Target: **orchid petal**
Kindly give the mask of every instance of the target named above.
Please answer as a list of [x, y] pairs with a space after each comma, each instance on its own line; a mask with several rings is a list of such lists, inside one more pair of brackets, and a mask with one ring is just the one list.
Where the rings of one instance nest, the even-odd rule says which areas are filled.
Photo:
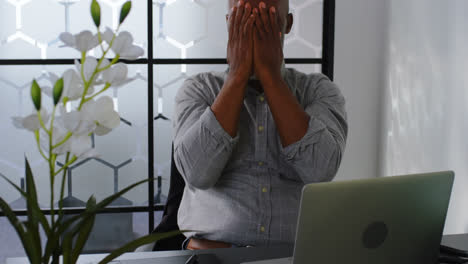
[[88, 81], [89, 82], [91, 77], [96, 69], [98, 62], [96, 58], [95, 57], [87, 56], [84, 65], [84, 70], [83, 70], [86, 81]]
[[87, 30], [81, 32], [75, 36], [76, 48], [81, 52], [86, 52], [92, 49], [98, 45], [99, 44], [96, 36], [91, 33], [91, 32]]
[[112, 67], [108, 69], [102, 73], [102, 78], [106, 83], [110, 83], [111, 85], [116, 86], [123, 82], [127, 79], [128, 71], [128, 67], [123, 63], [117, 63]]
[[72, 69], [68, 69], [63, 75], [64, 85], [64, 90], [63, 97], [68, 97], [70, 101], [71, 100], [75, 100], [81, 98], [83, 92], [82, 81], [80, 77], [76, 71]]
[[93, 132], [98, 136], [102, 136], [107, 134], [111, 132], [112, 130], [112, 129], [102, 126], [97, 126], [96, 130]]
[[117, 36], [113, 43], [112, 49], [116, 54], [120, 54], [122, 53], [131, 46], [133, 42], [133, 38], [131, 34], [127, 31], [123, 31]]
[[101, 35], [103, 40], [105, 41], [109, 44], [112, 40], [113, 36], [114, 38], [114, 34], [113, 30], [108, 27], [106, 27], [106, 30]]
[[64, 47], [75, 47], [75, 38], [71, 33], [67, 32], [64, 32], [59, 35], [59, 39], [66, 45], [61, 46]]
[[144, 53], [144, 49], [138, 46], [134, 45], [133, 46], [128, 48], [126, 51], [121, 54], [121, 58], [130, 60], [134, 60], [143, 55]]

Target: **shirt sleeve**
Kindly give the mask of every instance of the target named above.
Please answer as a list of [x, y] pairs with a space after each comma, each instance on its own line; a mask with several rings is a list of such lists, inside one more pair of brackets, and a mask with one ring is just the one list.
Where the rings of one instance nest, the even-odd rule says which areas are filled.
[[234, 139], [225, 131], [217, 120], [210, 106], [210, 102], [215, 100], [205, 93], [211, 90], [198, 81], [190, 78], [186, 80], [176, 96], [174, 126], [175, 131], [174, 146], [174, 159], [177, 167], [182, 176], [189, 187], [200, 189], [208, 189], [215, 185], [219, 178], [231, 155], [233, 148], [239, 140], [237, 135]]
[[306, 93], [303, 100], [304, 109], [309, 116], [308, 129], [306, 133], [302, 139], [286, 147], [281, 147], [282, 154], [287, 163], [293, 167], [296, 172], [305, 184], [327, 181], [331, 181], [338, 171], [345, 148], [348, 128], [345, 107], [345, 101], [338, 87], [322, 74], [321, 77], [310, 82], [305, 89]]

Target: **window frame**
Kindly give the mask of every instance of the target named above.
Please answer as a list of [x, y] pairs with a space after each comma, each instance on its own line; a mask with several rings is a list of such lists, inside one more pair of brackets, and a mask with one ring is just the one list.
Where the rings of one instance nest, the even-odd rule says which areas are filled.
[[[148, 71], [148, 99], [147, 103], [148, 107], [147, 112], [148, 120], [148, 180], [154, 181], [154, 145], [154, 89], [153, 85], [154, 81], [154, 65], [178, 65], [182, 64], [191, 65], [199, 65], [208, 64], [213, 65], [220, 64], [227, 65], [226, 59], [220, 58], [204, 58], [182, 59], [173, 58], [163, 59], [154, 58], [153, 19], [153, 13], [154, 9], [152, 0], [147, 0], [147, 16], [148, 30], [147, 34], [148, 42], [147, 58], [139, 59], [134, 61], [120, 60], [122, 62], [129, 64], [147, 65]], [[285, 58], [285, 64], [313, 64], [322, 66], [322, 72], [332, 80], [334, 79], [334, 64], [335, 18], [336, 0], [323, 0], [322, 58]], [[154, 219], [154, 212], [160, 211], [164, 211], [164, 204], [155, 204], [155, 193], [154, 184], [148, 184], [148, 206], [110, 206], [98, 214], [148, 212], [148, 233], [152, 232], [155, 226]], [[0, 59], [0, 66], [23, 65], [74, 65], [74, 59]], [[64, 208], [64, 214], [78, 214], [84, 212], [85, 208]], [[18, 216], [23, 216], [27, 215], [26, 209], [13, 211]], [[50, 208], [41, 210], [48, 216], [50, 213]], [[0, 211], [0, 217], [5, 217], [4, 213]]]

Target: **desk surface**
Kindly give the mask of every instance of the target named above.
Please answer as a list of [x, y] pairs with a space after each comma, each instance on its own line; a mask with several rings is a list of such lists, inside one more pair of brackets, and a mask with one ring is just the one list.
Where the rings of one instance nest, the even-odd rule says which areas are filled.
[[[220, 259], [222, 264], [238, 264], [243, 262], [267, 259], [290, 257], [293, 253], [293, 248], [289, 246], [276, 246], [278, 247], [262, 248], [245, 248], [223, 249], [196, 251], [199, 254], [208, 253], [216, 255]], [[163, 252], [149, 252], [127, 253], [120, 257], [119, 260], [140, 259], [156, 258], [160, 257], [181, 256], [192, 255], [193, 251], [165, 251]], [[460, 235], [452, 235], [444, 236], [442, 243], [445, 245], [462, 249], [468, 249], [468, 234], [464, 234]], [[106, 256], [105, 254], [95, 254], [93, 255], [82, 255], [78, 262], [83, 264], [97, 262]], [[22, 264], [27, 263], [26, 258], [13, 258], [7, 260], [7, 264]]]

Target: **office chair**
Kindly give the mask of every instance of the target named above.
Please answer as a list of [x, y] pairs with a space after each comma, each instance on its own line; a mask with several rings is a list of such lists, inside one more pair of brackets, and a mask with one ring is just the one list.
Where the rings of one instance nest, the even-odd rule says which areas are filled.
[[[167, 201], [164, 210], [161, 222], [159, 224], [154, 230], [153, 233], [161, 233], [179, 230], [177, 222], [177, 216], [180, 204], [184, 190], [185, 186], [185, 182], [177, 168], [174, 161], [174, 146], [172, 146], [171, 165], [170, 186]], [[161, 240], [156, 242], [153, 247], [153, 251], [181, 250], [182, 242], [187, 238], [183, 235], [179, 235], [177, 236]]]

